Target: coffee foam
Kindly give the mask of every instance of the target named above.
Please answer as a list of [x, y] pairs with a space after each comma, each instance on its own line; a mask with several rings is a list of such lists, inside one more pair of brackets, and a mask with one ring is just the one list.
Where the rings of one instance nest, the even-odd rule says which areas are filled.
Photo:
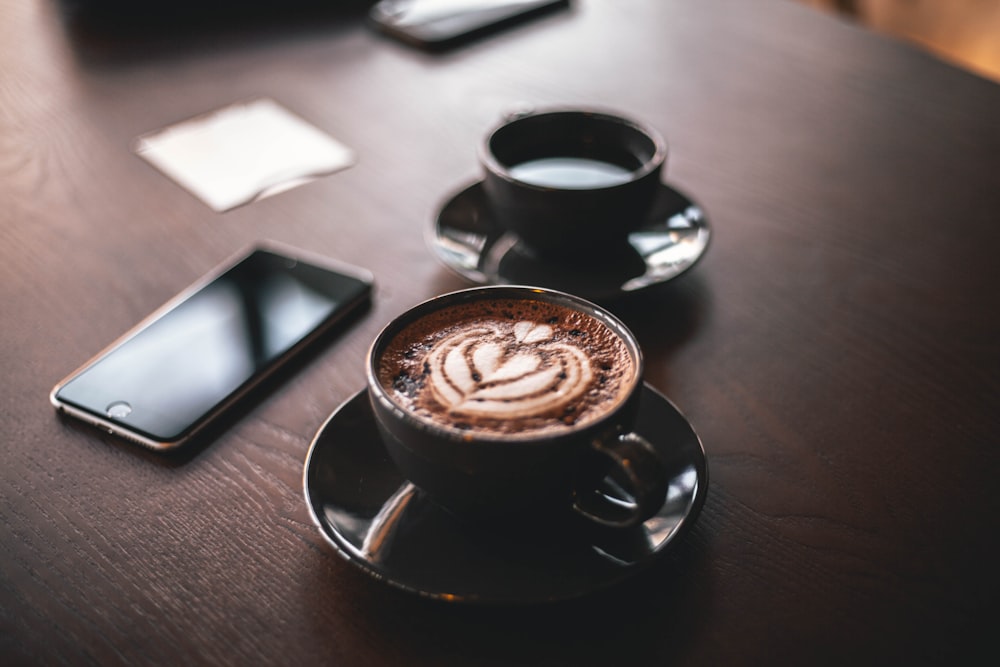
[[605, 324], [584, 313], [538, 300], [488, 300], [449, 307], [435, 312], [407, 326], [392, 339], [381, 357], [379, 380], [403, 407], [442, 426], [503, 434], [553, 429], [561, 430], [596, 419], [618, 404], [635, 374], [634, 363], [623, 340]]

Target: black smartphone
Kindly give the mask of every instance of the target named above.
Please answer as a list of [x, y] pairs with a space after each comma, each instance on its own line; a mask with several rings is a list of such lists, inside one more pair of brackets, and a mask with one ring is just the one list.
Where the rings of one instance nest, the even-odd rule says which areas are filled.
[[404, 42], [429, 50], [441, 50], [534, 17], [555, 9], [569, 7], [569, 0], [381, 0], [369, 11], [369, 19], [377, 29]]
[[351, 314], [369, 302], [374, 279], [368, 271], [267, 242], [243, 252], [190, 286], [53, 388], [49, 399], [58, 410], [154, 450], [171, 450], [192, 440], [228, 408]]

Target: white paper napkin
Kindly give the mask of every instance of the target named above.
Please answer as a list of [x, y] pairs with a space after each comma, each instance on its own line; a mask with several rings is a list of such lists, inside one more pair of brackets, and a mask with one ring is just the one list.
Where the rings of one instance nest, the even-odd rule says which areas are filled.
[[221, 212], [279, 193], [353, 165], [356, 157], [352, 150], [270, 99], [258, 99], [236, 104], [138, 137], [135, 143], [135, 152], [215, 210]]

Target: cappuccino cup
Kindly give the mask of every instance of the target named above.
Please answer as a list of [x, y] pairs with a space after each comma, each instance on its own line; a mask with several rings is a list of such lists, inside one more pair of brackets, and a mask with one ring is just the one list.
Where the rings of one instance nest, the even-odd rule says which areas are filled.
[[623, 243], [629, 233], [642, 226], [657, 194], [667, 153], [666, 143], [656, 130], [635, 120], [602, 111], [579, 109], [557, 109], [513, 115], [489, 132], [480, 147], [480, 159], [484, 172], [483, 187], [494, 221], [500, 228], [515, 233], [527, 246], [543, 254], [565, 255], [597, 250]]
[[373, 341], [367, 357], [367, 390], [381, 439], [400, 472], [420, 490], [459, 517], [474, 519], [551, 519], [572, 513], [606, 526], [626, 527], [638, 524], [656, 513], [664, 502], [667, 485], [665, 467], [652, 446], [633, 431], [642, 384], [643, 361], [639, 344], [625, 325], [604, 309], [577, 297], [555, 291], [519, 286], [495, 286], [469, 289], [440, 296], [417, 305], [389, 323]]

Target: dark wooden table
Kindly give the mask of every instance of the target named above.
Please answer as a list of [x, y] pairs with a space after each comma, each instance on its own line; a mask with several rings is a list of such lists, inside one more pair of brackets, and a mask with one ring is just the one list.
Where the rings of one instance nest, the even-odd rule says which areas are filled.
[[[114, 26], [96, 24], [47, 0], [1, 0], [0, 5], [0, 268], [3, 456], [0, 496], [0, 664], [256, 664], [431, 665], [506, 664], [958, 664], [975, 655], [996, 655], [1000, 433], [1000, 87], [894, 42], [782, 0], [579, 0], [574, 9], [442, 55], [424, 55], [371, 33], [356, 9], [300, 9], [189, 27], [140, 16]], [[647, 380], [672, 398], [697, 428], [710, 459], [708, 500], [694, 529], [657, 565], [619, 588], [573, 603], [514, 609], [467, 608], [429, 602], [377, 583], [333, 552], [312, 524], [302, 494], [303, 463], [311, 439], [332, 409], [363, 387], [363, 355], [382, 325], [416, 301], [467, 285], [433, 260], [423, 235], [446, 195], [478, 178], [475, 144], [499, 115], [522, 104], [604, 105], [658, 126], [671, 145], [667, 179], [705, 207], [715, 234], [705, 259], [684, 277], [611, 306], [636, 330], [648, 358]], [[58, 419], [46, 398], [52, 384], [234, 250], [265, 237], [370, 267], [379, 283], [373, 310], [202, 451], [178, 464]], [[256, 95], [273, 98], [358, 151], [356, 167], [226, 214], [214, 213], [129, 151], [134, 136]]]

